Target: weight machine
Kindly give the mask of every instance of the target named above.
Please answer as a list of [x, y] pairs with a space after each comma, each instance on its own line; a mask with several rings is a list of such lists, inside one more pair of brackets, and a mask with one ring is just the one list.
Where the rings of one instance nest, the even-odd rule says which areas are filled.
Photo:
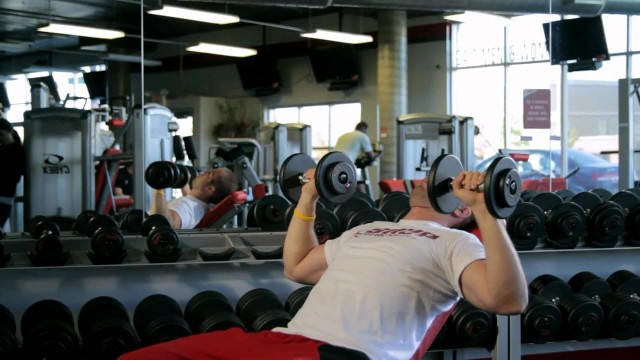
[[277, 185], [279, 170], [285, 160], [289, 155], [297, 153], [302, 153], [312, 156], [311, 126], [300, 123], [294, 123], [282, 124], [273, 122], [262, 125], [258, 131], [258, 142], [262, 147], [264, 155], [262, 164], [264, 172], [262, 179], [269, 188], [271, 194], [281, 195], [281, 191]]
[[[135, 178], [144, 179], [144, 170], [151, 162], [171, 159], [173, 155], [172, 142], [169, 126], [172, 114], [168, 109], [155, 104], [148, 104], [143, 108], [134, 108], [124, 127], [124, 151], [103, 153], [98, 150], [98, 141], [97, 124], [107, 119], [105, 112], [60, 107], [42, 108], [26, 111], [24, 115], [26, 167], [24, 219], [26, 221], [36, 215], [55, 216], [73, 218], [83, 210], [91, 209], [102, 210], [105, 201], [113, 200], [113, 193], [110, 198], [96, 194], [96, 170], [104, 170], [105, 191], [111, 192], [118, 160], [132, 160], [136, 169]], [[149, 209], [152, 189], [142, 181], [137, 181], [134, 186], [134, 199], [136, 208]], [[120, 142], [118, 137], [108, 149], [116, 148]], [[95, 168], [96, 161], [103, 168]]]
[[396, 120], [397, 127], [398, 165], [398, 176], [405, 179], [424, 178], [430, 167], [430, 163], [443, 152], [460, 158], [464, 168], [468, 169], [473, 166], [473, 146], [474, 122], [472, 117], [459, 117], [454, 115], [423, 113], [415, 113], [399, 116]]

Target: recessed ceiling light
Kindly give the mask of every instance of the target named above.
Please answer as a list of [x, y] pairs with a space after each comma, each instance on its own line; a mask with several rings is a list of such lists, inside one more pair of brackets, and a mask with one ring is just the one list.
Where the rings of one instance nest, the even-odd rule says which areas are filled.
[[202, 42], [197, 45], [188, 47], [186, 50], [195, 52], [199, 52], [212, 54], [219, 55], [237, 57], [245, 57], [252, 56], [257, 54], [257, 50], [248, 48], [239, 47], [216, 44], [208, 43], [202, 43]]
[[114, 39], [124, 37], [125, 33], [121, 31], [108, 29], [62, 24], [52, 23], [47, 26], [38, 28], [38, 31], [52, 33], [85, 37], [88, 37], [104, 39]]
[[164, 5], [161, 9], [148, 11], [149, 14], [158, 15], [177, 18], [216, 24], [223, 24], [236, 23], [241, 20], [238, 16], [214, 12], [204, 11], [179, 7]]

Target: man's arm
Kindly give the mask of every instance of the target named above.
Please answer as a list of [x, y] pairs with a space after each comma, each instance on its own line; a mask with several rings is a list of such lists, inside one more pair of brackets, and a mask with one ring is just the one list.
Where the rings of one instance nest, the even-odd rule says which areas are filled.
[[462, 172], [452, 183], [455, 195], [471, 207], [482, 236], [487, 260], [476, 261], [468, 265], [462, 273], [460, 281], [464, 297], [475, 306], [490, 312], [500, 314], [517, 314], [522, 312], [527, 305], [528, 295], [526, 279], [516, 251], [505, 228], [498, 219], [494, 218], [489, 212], [485, 203], [483, 193], [472, 190], [483, 182], [484, 174], [479, 172]]
[[180, 229], [182, 224], [181, 219], [178, 213], [170, 209], [169, 209], [164, 190], [154, 190], [150, 207], [149, 214], [160, 214], [166, 217], [169, 221], [173, 229]]
[[315, 217], [316, 202], [319, 196], [315, 188], [314, 176], [315, 170], [309, 170], [305, 175], [310, 181], [304, 185], [295, 211], [286, 233], [284, 244], [283, 254], [284, 272], [286, 277], [297, 282], [309, 284], [315, 284], [320, 278], [328, 266], [324, 252], [324, 245], [319, 245], [315, 235], [313, 218]]

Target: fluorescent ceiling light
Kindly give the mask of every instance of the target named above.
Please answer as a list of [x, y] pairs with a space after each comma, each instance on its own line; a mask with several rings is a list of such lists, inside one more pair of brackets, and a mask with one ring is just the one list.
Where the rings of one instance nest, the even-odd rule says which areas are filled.
[[503, 16], [485, 13], [470, 11], [466, 11], [463, 13], [444, 16], [444, 20], [445, 19], [457, 22], [468, 23], [482, 23], [486, 24], [490, 23], [498, 25], [505, 26], [511, 24], [511, 20]]
[[146, 66], [161, 66], [162, 62], [158, 60], [145, 59], [141, 61], [142, 60], [140, 56], [123, 54], [109, 53], [102, 57], [104, 60], [111, 61], [127, 62], [136, 63], [142, 63]]
[[172, 6], [164, 5], [161, 9], [148, 11], [149, 14], [178, 18], [216, 24], [223, 24], [236, 23], [241, 20], [238, 16], [220, 13], [197, 10]]
[[241, 57], [245, 57], [252, 56], [257, 54], [257, 50], [254, 49], [238, 47], [223, 45], [207, 43], [202, 43], [202, 42], [197, 45], [188, 47], [186, 50], [195, 52], [199, 52], [220, 55], [226, 56]]
[[125, 33], [121, 31], [115, 30], [97, 28], [62, 24], [52, 23], [47, 26], [38, 28], [38, 31], [60, 34], [106, 39], [114, 39], [124, 37]]
[[[36, 77], [45, 76], [49, 74], [47, 73], [54, 72], [77, 73], [82, 71], [78, 68], [46, 66], [32, 65], [28, 67], [21, 70], [29, 75], [27, 77]], [[34, 73], [39, 76], [30, 75]], [[45, 73], [44, 76], [40, 74]]]
[[358, 44], [371, 42], [373, 41], [373, 37], [369, 35], [350, 33], [338, 31], [334, 31], [321, 29], [317, 29], [312, 33], [303, 33], [299, 35], [302, 37], [311, 38], [331, 41], [352, 44]]

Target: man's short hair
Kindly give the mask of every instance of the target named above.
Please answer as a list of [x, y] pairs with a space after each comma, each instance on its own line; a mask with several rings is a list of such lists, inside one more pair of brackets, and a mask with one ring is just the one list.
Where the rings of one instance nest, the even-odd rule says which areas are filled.
[[368, 129], [368, 124], [365, 122], [359, 122], [356, 126], [355, 130], [366, 132]]
[[234, 174], [229, 168], [220, 167], [214, 174], [213, 178], [211, 182], [215, 189], [214, 193], [212, 197], [212, 202], [217, 204], [230, 194], [238, 189], [238, 182]]

